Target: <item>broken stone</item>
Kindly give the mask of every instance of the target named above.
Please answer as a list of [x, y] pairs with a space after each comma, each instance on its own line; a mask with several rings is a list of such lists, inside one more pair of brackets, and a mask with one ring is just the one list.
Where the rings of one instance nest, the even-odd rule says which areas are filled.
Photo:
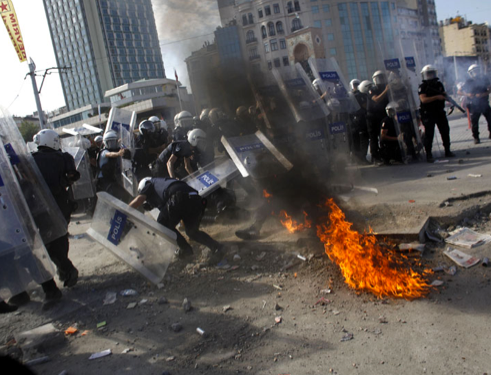
[[229, 305], [223, 307], [223, 311], [224, 313], [230, 310], [232, 310], [232, 307]]
[[65, 340], [64, 334], [60, 330], [56, 329], [54, 325], [50, 323], [34, 329], [16, 334], [14, 336], [17, 343], [18, 343], [22, 350], [33, 349], [41, 349], [41, 351], [45, 351], [48, 348], [58, 345], [62, 344]]
[[182, 307], [185, 312], [187, 312], [191, 311], [192, 308], [191, 301], [189, 301], [186, 297], [183, 302]]
[[180, 332], [183, 328], [182, 324], [180, 323], [175, 323], [171, 325], [172, 330], [177, 333], [178, 332]]
[[355, 336], [351, 333], [346, 333], [342, 338], [340, 341], [343, 342], [349, 341], [353, 339], [354, 337]]
[[233, 258], [233, 261], [237, 262], [241, 260], [241, 258], [239, 254], [235, 254]]
[[282, 318], [283, 317], [279, 316], [275, 318], [275, 322], [276, 324], [280, 324], [282, 322]]
[[275, 303], [275, 309], [276, 311], [283, 310], [283, 308], [277, 303]]
[[168, 303], [168, 299], [167, 301], [166, 297], [161, 297], [158, 301], [158, 303], [159, 305], [163, 305]]
[[382, 324], [387, 324], [388, 322], [387, 318], [383, 316], [380, 316], [379, 318], [379, 322]]
[[170, 362], [175, 360], [177, 358], [175, 356], [171, 356], [171, 357], [166, 358], [166, 362]]

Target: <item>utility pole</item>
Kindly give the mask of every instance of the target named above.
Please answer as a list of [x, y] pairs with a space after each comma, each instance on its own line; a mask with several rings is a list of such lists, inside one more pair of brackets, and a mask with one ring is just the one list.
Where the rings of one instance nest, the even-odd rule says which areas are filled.
[[39, 94], [35, 77], [35, 70], [36, 66], [32, 58], [30, 58], [29, 69], [29, 73], [27, 74], [31, 76], [31, 77], [34, 94], [35, 99], [38, 113], [39, 117], [40, 128], [44, 129], [46, 128], [46, 124], [44, 118], [44, 114], [41, 105]]

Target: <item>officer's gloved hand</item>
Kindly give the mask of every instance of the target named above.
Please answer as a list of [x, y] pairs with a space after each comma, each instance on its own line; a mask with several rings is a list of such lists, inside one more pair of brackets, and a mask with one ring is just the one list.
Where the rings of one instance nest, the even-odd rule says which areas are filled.
[[150, 202], [145, 201], [142, 206], [145, 211], [149, 211], [153, 210], [154, 207], [149, 203]]
[[77, 171], [72, 171], [68, 173], [67, 174], [67, 178], [69, 183], [72, 184], [80, 179], [81, 176], [79, 172]]

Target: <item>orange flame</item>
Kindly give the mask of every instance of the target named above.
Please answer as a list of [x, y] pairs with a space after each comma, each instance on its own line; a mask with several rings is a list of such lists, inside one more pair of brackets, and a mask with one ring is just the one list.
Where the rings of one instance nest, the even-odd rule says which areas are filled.
[[[380, 298], [387, 296], [409, 299], [413, 299], [425, 296], [432, 289], [423, 275], [407, 267], [406, 257], [385, 251], [377, 243], [376, 237], [372, 234], [361, 234], [351, 229], [352, 223], [345, 221], [345, 215], [332, 199], [328, 199], [325, 205], [330, 211], [330, 224], [321, 224], [317, 226], [317, 234], [320, 240], [324, 243], [325, 251], [329, 258], [339, 266], [346, 282], [352, 289], [369, 291]], [[426, 271], [422, 274], [432, 273], [430, 271]]]
[[287, 229], [289, 233], [295, 233], [312, 227], [312, 220], [308, 219], [308, 215], [305, 211], [303, 212], [304, 216], [304, 223], [297, 223], [297, 221], [293, 220], [291, 216], [288, 215], [286, 211], [282, 210], [279, 215], [280, 217], [284, 219], [285, 220], [280, 219], [281, 222], [283, 226]]
[[265, 198], [269, 198], [273, 197], [273, 195], [268, 193], [266, 189], [264, 189], [263, 192], [263, 197]]

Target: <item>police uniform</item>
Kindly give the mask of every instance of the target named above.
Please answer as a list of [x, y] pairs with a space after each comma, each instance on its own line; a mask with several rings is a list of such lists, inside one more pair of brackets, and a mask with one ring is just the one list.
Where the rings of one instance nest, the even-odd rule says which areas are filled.
[[353, 94], [359, 105], [359, 110], [354, 113], [351, 117], [351, 121], [353, 125], [352, 130], [353, 150], [355, 155], [360, 159], [366, 161], [366, 157], [368, 149], [369, 143], [369, 137], [367, 121], [367, 114], [368, 96], [358, 90], [353, 93]]
[[[476, 97], [472, 98], [468, 98], [470, 101], [470, 110], [472, 127], [472, 131], [474, 139], [479, 140], [479, 120], [482, 114], [485, 117], [488, 124], [488, 129], [490, 133], [490, 139], [491, 137], [491, 108], [489, 104], [489, 95], [478, 98]], [[481, 76], [475, 79], [471, 78], [467, 79], [467, 80], [462, 88], [462, 91], [469, 94], [479, 94], [486, 93], [491, 83], [487, 76]]]
[[[450, 132], [448, 120], [445, 111], [445, 101], [437, 100], [430, 103], [421, 103], [420, 109], [422, 122], [425, 127], [425, 138], [424, 143], [427, 158], [432, 158], [432, 146], [434, 137], [435, 125], [439, 128], [446, 154], [450, 152]], [[445, 89], [442, 83], [437, 78], [430, 80], [424, 80], [420, 86], [418, 91], [419, 95], [425, 95], [428, 97], [432, 97], [445, 94]]]
[[[69, 197], [69, 193], [68, 189], [71, 184], [80, 178], [80, 174], [76, 170], [74, 160], [70, 154], [57, 151], [47, 147], [39, 147], [37, 152], [33, 154], [34, 159], [65, 219], [68, 225], [73, 208], [73, 205]], [[51, 259], [57, 267], [60, 279], [65, 282], [65, 286], [71, 286], [75, 285], [78, 276], [78, 272], [68, 257], [69, 247], [68, 232], [67, 234], [45, 245]]]
[[369, 96], [367, 106], [367, 113], [368, 129], [370, 141], [370, 151], [372, 158], [379, 158], [380, 154], [379, 139], [381, 127], [382, 122], [386, 116], [386, 111], [385, 109], [389, 102], [388, 95], [381, 99], [378, 103], [374, 102], [371, 98], [379, 95], [385, 90], [385, 86], [381, 87], [375, 86], [369, 90]]
[[159, 209], [160, 213], [157, 222], [174, 231], [177, 235], [177, 242], [184, 255], [192, 255], [192, 248], [185, 239], [175, 227], [182, 220], [187, 235], [190, 239], [206, 246], [213, 251], [220, 250], [222, 246], [207, 234], [199, 229], [203, 213], [206, 207], [206, 200], [200, 197], [197, 191], [192, 188], [184, 182], [170, 178], [152, 178], [148, 184], [143, 188], [139, 195], [146, 195], [146, 202], [152, 206]]
[[[391, 160], [402, 161], [402, 155], [399, 143], [396, 139], [396, 141], [382, 140], [381, 138], [381, 156], [385, 163], [389, 164]], [[398, 136], [394, 120], [388, 116], [382, 121], [381, 132], [385, 130], [387, 131], [387, 136], [397, 138]]]
[[142, 178], [151, 176], [149, 165], [156, 161], [158, 155], [149, 152], [150, 148], [158, 148], [166, 144], [168, 140], [168, 133], [165, 129], [161, 129], [157, 132], [150, 134], [144, 136], [140, 134], [137, 138], [136, 143], [136, 150], [133, 159], [136, 175], [138, 180], [141, 180]]
[[193, 156], [194, 152], [191, 146], [187, 140], [183, 141], [175, 141], [168, 145], [157, 158], [153, 175], [155, 177], [169, 177], [169, 171], [168, 173], [167, 163], [174, 154], [178, 159], [174, 165], [174, 169], [177, 173], [183, 175], [187, 174], [181, 170], [184, 168], [184, 159]]

